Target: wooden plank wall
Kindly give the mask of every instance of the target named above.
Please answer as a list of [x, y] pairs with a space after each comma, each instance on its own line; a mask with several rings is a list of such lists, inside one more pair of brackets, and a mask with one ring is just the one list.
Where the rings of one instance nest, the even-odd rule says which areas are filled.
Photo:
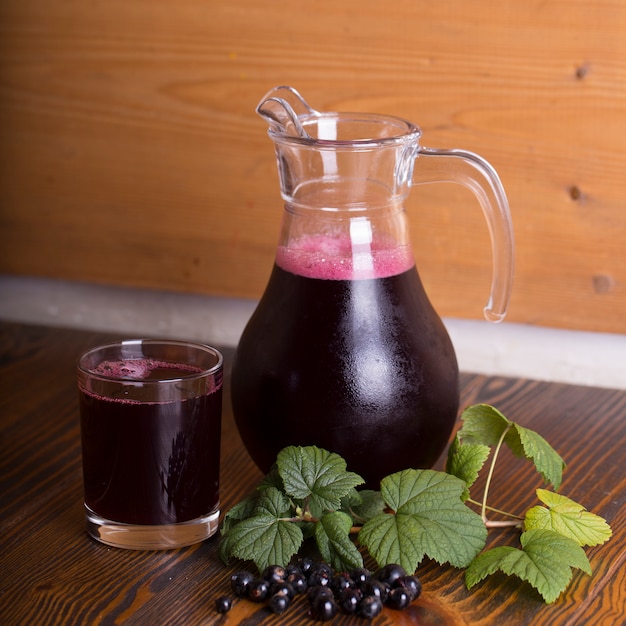
[[[626, 333], [626, 4], [621, 0], [506, 0], [491, 2], [400, 0], [320, 0], [301, 2], [242, 0], [3, 0], [0, 10], [0, 272], [221, 295], [259, 298], [270, 271], [282, 211], [271, 144], [254, 109], [261, 96], [275, 84], [293, 84], [316, 109], [369, 111], [400, 115], [422, 126], [425, 146], [468, 148], [485, 156], [498, 170], [509, 194], [517, 240], [517, 275], [508, 320], [538, 325]], [[407, 206], [418, 265], [432, 300], [441, 315], [480, 319], [490, 282], [489, 241], [480, 209], [468, 192], [454, 186], [415, 187]]]

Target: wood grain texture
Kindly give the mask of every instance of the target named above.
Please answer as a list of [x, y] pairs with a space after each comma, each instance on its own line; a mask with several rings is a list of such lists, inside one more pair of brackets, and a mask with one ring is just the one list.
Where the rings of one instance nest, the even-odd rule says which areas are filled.
[[[261, 96], [275, 84], [293, 84], [317, 109], [370, 111], [400, 115], [422, 126], [425, 146], [465, 148], [482, 154], [497, 168], [510, 197], [517, 242], [517, 273], [509, 320], [532, 324], [626, 333], [626, 37], [626, 5], [619, 0], [558, 0], [490, 3], [354, 0], [307, 3], [181, 0], [174, 5], [163, 0], [108, 1], [4, 0], [0, 12], [0, 271], [105, 283], [258, 298], [269, 276], [282, 211], [272, 148], [254, 108]], [[486, 227], [474, 198], [453, 186], [415, 187], [407, 206], [418, 266], [432, 300], [441, 315], [479, 318], [489, 287], [491, 258]]]
[[[302, 601], [278, 619], [259, 605], [240, 601], [228, 615], [220, 617], [214, 610], [214, 598], [229, 591], [229, 577], [240, 564], [224, 565], [219, 558], [217, 537], [193, 547], [163, 552], [138, 552], [111, 548], [87, 538], [84, 522], [77, 390], [75, 386], [75, 361], [80, 352], [111, 337], [97, 333], [0, 323], [0, 572], [0, 622], [3, 626], [105, 624], [263, 625], [308, 623]], [[417, 571], [425, 587], [421, 598], [406, 612], [386, 610], [370, 624], [374, 626], [408, 625], [439, 626], [511, 624], [517, 626], [576, 626], [580, 624], [614, 626], [626, 620], [626, 477], [623, 470], [623, 451], [626, 444], [626, 392], [502, 378], [467, 375], [462, 376], [462, 405], [485, 401], [496, 405], [510, 418], [543, 434], [568, 462], [561, 491], [607, 519], [615, 532], [610, 542], [587, 551], [594, 572], [592, 578], [577, 570], [569, 588], [553, 605], [545, 605], [530, 586], [495, 574], [468, 592], [465, 588], [461, 571], [425, 560]], [[222, 507], [224, 511], [250, 493], [261, 477], [242, 446], [230, 411], [227, 377], [222, 438]], [[494, 506], [519, 506], [519, 512], [536, 503], [532, 494], [538, 479], [520, 460], [504, 454], [499, 461], [500, 478], [490, 487]], [[516, 535], [492, 534], [490, 541], [515, 542]], [[342, 617], [332, 622], [340, 625], [363, 624], [361, 619]], [[226, 375], [233, 354], [227, 352]]]

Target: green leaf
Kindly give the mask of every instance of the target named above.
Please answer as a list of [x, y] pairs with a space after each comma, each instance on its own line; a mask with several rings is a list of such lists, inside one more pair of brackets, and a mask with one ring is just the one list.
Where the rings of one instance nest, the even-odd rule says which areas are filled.
[[228, 535], [223, 535], [220, 539], [219, 547], [218, 551], [220, 559], [222, 560], [225, 565], [228, 565], [229, 559], [232, 556], [231, 551], [231, 541]]
[[284, 484], [285, 492], [289, 495], [302, 500], [308, 499], [311, 510], [318, 515], [323, 511], [336, 510], [341, 507], [341, 499], [345, 496], [356, 486], [364, 482], [362, 478], [356, 474], [346, 470], [346, 462], [341, 456], [313, 446], [303, 447], [290, 446], [282, 450], [278, 455], [277, 463], [279, 472]]
[[242, 521], [232, 528], [227, 536], [228, 548], [229, 555], [245, 560], [253, 561], [260, 571], [273, 564], [286, 566], [299, 549], [303, 540], [302, 530], [292, 522], [278, 520], [275, 516], [268, 514], [259, 514]]
[[336, 511], [324, 515], [315, 526], [315, 537], [318, 548], [323, 559], [329, 563], [338, 571], [349, 570], [363, 566], [363, 558], [349, 536], [352, 525], [352, 518], [344, 512]]
[[449, 448], [447, 460], [445, 469], [447, 473], [457, 477], [465, 482], [467, 487], [463, 495], [463, 501], [469, 497], [469, 489], [475, 482], [481, 469], [488, 458], [490, 453], [490, 447], [483, 444], [478, 444], [462, 443], [458, 435], [453, 440]]
[[463, 443], [480, 444], [491, 446], [497, 445], [504, 434], [504, 441], [514, 454], [531, 460], [544, 480], [552, 484], [557, 491], [560, 486], [565, 465], [563, 460], [542, 436], [531, 430], [523, 427], [509, 420], [499, 411], [490, 405], [480, 404], [466, 408], [462, 415], [463, 425], [457, 434]]
[[222, 535], [226, 534], [230, 528], [238, 522], [254, 514], [261, 494], [255, 493], [254, 494], [246, 498], [235, 505], [225, 514], [220, 531]]
[[276, 487], [267, 487], [256, 496], [253, 509], [246, 507], [235, 511], [233, 517], [238, 517], [246, 513], [250, 514], [229, 527], [224, 534], [220, 548], [220, 555], [226, 563], [230, 556], [253, 561], [261, 571], [270, 564], [287, 565], [292, 556], [298, 551], [303, 541], [302, 530], [290, 518], [290, 502]]
[[511, 423], [501, 412], [490, 405], [484, 404], [478, 404], [469, 407], [464, 410], [461, 416], [463, 424], [457, 435], [463, 443], [474, 444], [480, 444], [488, 446], [495, 446], [500, 440], [504, 432], [510, 427]]
[[352, 515], [354, 521], [362, 524], [385, 511], [385, 505], [381, 493], [373, 490], [363, 490], [359, 492], [360, 497], [360, 501], [355, 503], [350, 501], [346, 510]]
[[513, 424], [512, 430], [506, 435], [505, 442], [514, 453], [533, 461], [537, 471], [541, 474], [545, 481], [551, 483], [556, 491], [561, 485], [563, 471], [566, 465], [560, 456], [542, 436], [531, 430], [523, 427], [517, 424]]
[[595, 546], [605, 542], [612, 536], [612, 531], [608, 523], [601, 517], [589, 512], [581, 505], [562, 495], [538, 488], [537, 493], [538, 498], [548, 507], [537, 506], [528, 510], [525, 519], [525, 526], [526, 530], [537, 529], [548, 529], [575, 540], [580, 546]]
[[[377, 516], [365, 524], [359, 536], [379, 563], [392, 563], [394, 558], [399, 558], [407, 537], [397, 533], [410, 534], [410, 543], [405, 547], [409, 552], [407, 560], [410, 564], [417, 558], [416, 564], [426, 555], [440, 563], [447, 562], [458, 567], [466, 567], [485, 545], [487, 530], [480, 516], [463, 504], [461, 497], [465, 489], [465, 483], [459, 479], [443, 472], [411, 469], [395, 473], [381, 480], [381, 493], [386, 504], [394, 511], [398, 520], [394, 526], [388, 519], [389, 515]], [[380, 537], [381, 528], [386, 531], [387, 537]]]
[[452, 502], [465, 508], [462, 504], [461, 498], [465, 485], [460, 479], [440, 471], [410, 469], [397, 472], [384, 478], [381, 482], [381, 493], [384, 501], [392, 510], [411, 513], [434, 509]]
[[290, 512], [291, 504], [281, 491], [274, 487], [268, 487], [259, 493], [259, 497], [256, 504], [255, 512], [262, 514], [266, 513], [278, 517], [290, 517]]
[[359, 542], [366, 547], [379, 566], [395, 563], [402, 565], [407, 572], [411, 573], [415, 572], [425, 553], [420, 541], [421, 528], [414, 516], [409, 514], [381, 514], [368, 521], [362, 528], [358, 536]]
[[522, 550], [511, 547], [496, 547], [481, 554], [472, 561], [464, 576], [468, 590], [489, 575], [499, 570], [508, 575], [513, 575], [531, 584], [541, 595], [546, 603], [552, 603], [563, 592], [571, 580], [573, 566], [591, 574], [589, 562], [582, 548], [573, 540], [549, 530], [538, 529], [524, 532], [521, 536]]
[[280, 491], [284, 491], [284, 485], [281, 477], [278, 471], [277, 465], [276, 467], [275, 463], [268, 473], [260, 482], [257, 487], [257, 491], [261, 491], [269, 487], [274, 487]]

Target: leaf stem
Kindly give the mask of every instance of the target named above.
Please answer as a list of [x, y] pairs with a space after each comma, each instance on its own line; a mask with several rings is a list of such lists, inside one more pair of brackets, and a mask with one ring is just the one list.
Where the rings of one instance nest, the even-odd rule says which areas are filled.
[[522, 527], [522, 521], [518, 520], [508, 520], [494, 521], [484, 520], [486, 528], [507, 527]]
[[497, 444], [494, 451], [492, 460], [486, 481], [482, 504], [481, 507], [481, 517], [486, 524], [488, 522], [486, 514], [487, 506], [487, 498], [498, 455], [503, 443], [506, 435], [511, 427], [509, 423], [503, 431]]
[[[489, 506], [485, 504], [485, 509], [492, 512], [500, 514], [507, 517], [513, 518], [517, 520], [523, 521], [524, 518], [515, 514], [493, 507]], [[477, 506], [482, 508], [483, 503], [477, 501], [472, 499], [473, 498], [468, 498], [466, 501]]]

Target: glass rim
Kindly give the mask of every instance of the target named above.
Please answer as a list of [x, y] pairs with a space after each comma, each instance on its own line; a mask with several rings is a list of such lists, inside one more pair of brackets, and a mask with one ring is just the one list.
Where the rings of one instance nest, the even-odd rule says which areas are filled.
[[[128, 385], [154, 386], [171, 384], [183, 381], [190, 381], [197, 380], [215, 375], [222, 369], [224, 360], [221, 350], [207, 344], [185, 340], [150, 338], [134, 338], [113, 341], [93, 347], [85, 351], [78, 357], [77, 368], [83, 375], [91, 379], [111, 383], [116, 383]], [[217, 360], [215, 364], [208, 368], [203, 368], [199, 371], [190, 372], [174, 378], [148, 379], [135, 378], [113, 375], [105, 375], [95, 371], [87, 366], [84, 362], [88, 357], [98, 352], [103, 352], [107, 350], [120, 349], [124, 346], [130, 347], [143, 345], [154, 346], [162, 345], [175, 347], [188, 348], [214, 356]], [[140, 360], [135, 357], [128, 360]], [[195, 367], [197, 364], [186, 363]], [[120, 354], [119, 360], [123, 360]]]
[[[390, 130], [389, 134], [379, 137], [357, 137], [350, 139], [338, 139], [320, 138], [313, 136], [301, 136], [289, 134], [270, 128], [268, 133], [272, 140], [279, 143], [298, 144], [302, 146], [326, 149], [368, 149], [390, 145], [395, 146], [413, 142], [418, 142], [422, 135], [422, 130], [415, 124], [398, 116], [374, 113], [324, 112], [316, 112], [315, 114], [299, 116], [302, 127], [306, 129], [324, 120], [335, 119], [337, 125], [347, 126], [352, 123], [379, 125], [388, 127]], [[394, 129], [398, 132], [390, 132]]]

